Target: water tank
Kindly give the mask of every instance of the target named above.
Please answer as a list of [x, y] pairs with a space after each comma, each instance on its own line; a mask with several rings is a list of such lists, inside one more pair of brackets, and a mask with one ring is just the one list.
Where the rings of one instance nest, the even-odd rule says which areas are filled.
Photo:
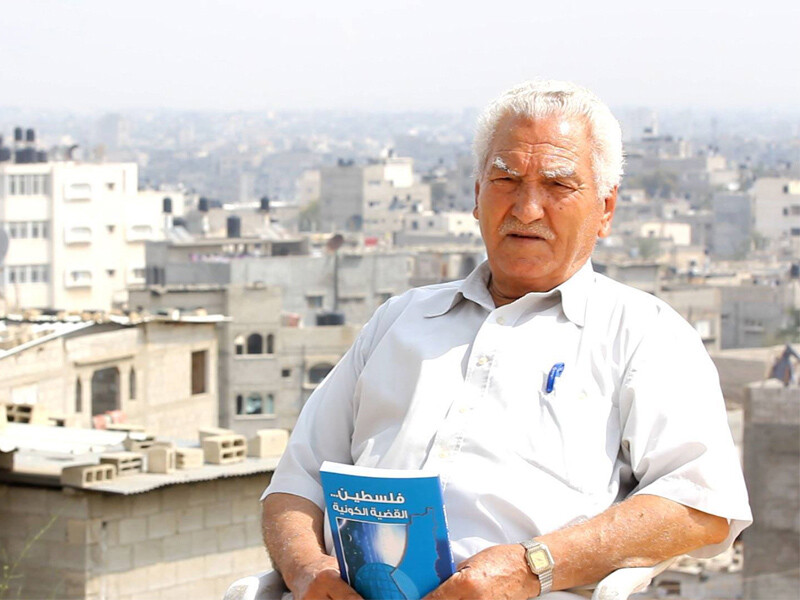
[[35, 134], [34, 129], [30, 128], [26, 130], [26, 141], [29, 143], [34, 143], [35, 141]]
[[17, 142], [22, 142], [23, 140], [23, 129], [20, 127], [16, 127], [14, 130], [14, 141]]
[[170, 197], [164, 197], [163, 200], [163, 213], [168, 214], [172, 214], [172, 201]]
[[209, 201], [208, 199], [204, 197], [200, 197], [198, 203], [198, 210], [201, 212], [208, 212], [209, 210]]
[[241, 238], [241, 221], [240, 216], [232, 215], [227, 218], [227, 238]]
[[260, 200], [260, 210], [264, 212], [269, 212], [270, 208], [270, 201], [269, 197], [265, 196], [263, 196]]
[[331, 312], [324, 312], [316, 315], [316, 326], [331, 326], [344, 325], [345, 321], [345, 317], [343, 313]]
[[47, 151], [41, 150], [40, 151], [36, 151], [36, 162], [43, 163], [49, 162], [48, 161], [48, 156]]
[[15, 162], [18, 164], [30, 164], [36, 162], [36, 153], [35, 149], [31, 148], [23, 148], [15, 150]]

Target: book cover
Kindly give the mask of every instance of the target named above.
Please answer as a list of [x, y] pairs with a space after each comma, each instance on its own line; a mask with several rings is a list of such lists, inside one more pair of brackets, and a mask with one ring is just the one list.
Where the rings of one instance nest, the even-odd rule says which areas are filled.
[[447, 529], [439, 475], [418, 471], [379, 469], [325, 462], [321, 467], [321, 476], [329, 522], [342, 578], [365, 599], [406, 600], [422, 598], [453, 574], [455, 569]]

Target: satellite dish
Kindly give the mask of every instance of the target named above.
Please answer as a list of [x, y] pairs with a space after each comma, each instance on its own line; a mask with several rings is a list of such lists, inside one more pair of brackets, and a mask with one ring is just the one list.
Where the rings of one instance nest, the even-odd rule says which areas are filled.
[[2, 264], [5, 256], [7, 252], [9, 244], [9, 239], [7, 233], [4, 229], [0, 229], [0, 265]]
[[335, 253], [344, 243], [344, 237], [340, 234], [335, 234], [327, 241], [326, 246], [327, 250]]

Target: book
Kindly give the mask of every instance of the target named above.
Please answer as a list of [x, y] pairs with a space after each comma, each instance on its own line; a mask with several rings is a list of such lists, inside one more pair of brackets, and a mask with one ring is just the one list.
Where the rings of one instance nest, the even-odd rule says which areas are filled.
[[325, 461], [320, 470], [328, 517], [336, 555], [342, 578], [366, 600], [412, 600], [421, 598], [437, 587], [454, 573], [455, 569], [448, 533], [439, 475], [424, 471], [384, 469], [352, 466]]

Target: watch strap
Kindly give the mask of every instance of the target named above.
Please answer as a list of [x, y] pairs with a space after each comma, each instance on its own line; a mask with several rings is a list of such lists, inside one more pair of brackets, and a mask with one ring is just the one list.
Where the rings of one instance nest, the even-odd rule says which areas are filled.
[[[539, 581], [540, 589], [539, 595], [543, 595], [548, 593], [552, 590], [554, 561], [548, 547], [544, 544], [535, 540], [528, 540], [520, 543], [525, 549], [525, 557], [530, 569], [537, 577]], [[541, 552], [546, 556], [549, 564], [543, 568], [537, 568], [530, 555], [536, 552]]]

